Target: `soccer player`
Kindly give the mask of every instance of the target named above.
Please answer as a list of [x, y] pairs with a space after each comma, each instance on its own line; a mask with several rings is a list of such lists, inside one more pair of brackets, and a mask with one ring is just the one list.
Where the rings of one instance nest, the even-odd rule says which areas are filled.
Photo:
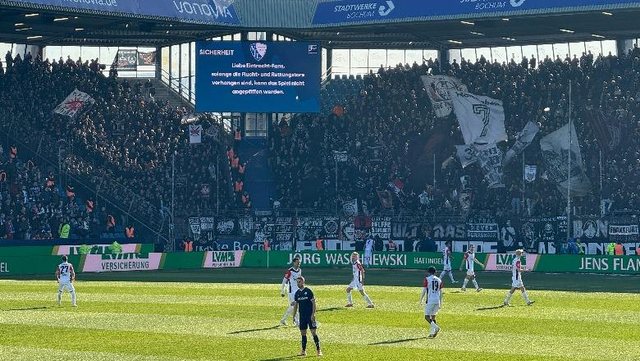
[[364, 265], [365, 267], [369, 267], [371, 265], [373, 252], [374, 242], [373, 238], [369, 235], [367, 238], [365, 245]]
[[71, 294], [72, 307], [77, 307], [76, 300], [76, 296], [75, 289], [73, 285], [75, 278], [75, 274], [73, 266], [71, 263], [67, 262], [67, 256], [63, 254], [62, 258], [62, 263], [58, 265], [55, 274], [57, 280], [59, 284], [59, 287], [57, 296], [57, 300], [59, 307], [61, 304], [61, 299], [63, 291], [66, 290]]
[[522, 265], [521, 261], [521, 257], [525, 251], [518, 249], [515, 254], [516, 256], [512, 263], [512, 286], [510, 290], [507, 294], [504, 301], [504, 306], [509, 306], [509, 303], [516, 289], [520, 290], [525, 301], [527, 305], [531, 305], [535, 302], [529, 299], [529, 298], [522, 280], [522, 276], [521, 272], [526, 270]]
[[364, 269], [359, 259], [359, 255], [357, 252], [353, 252], [351, 256], [353, 278], [351, 282], [348, 286], [346, 290], [347, 296], [347, 303], [345, 307], [353, 307], [352, 296], [351, 291], [356, 288], [364, 298], [367, 303], [367, 308], [374, 308], [374, 305], [369, 296], [365, 292], [363, 283], [364, 279]]
[[312, 290], [306, 287], [304, 277], [301, 276], [296, 279], [298, 289], [295, 294], [294, 299], [294, 312], [299, 310], [300, 318], [299, 327], [301, 334], [301, 342], [302, 348], [299, 356], [306, 356], [307, 332], [307, 328], [310, 329], [316, 347], [317, 355], [322, 357], [322, 352], [320, 346], [320, 341], [316, 332], [317, 324], [315, 318], [316, 308], [316, 302]]
[[428, 337], [432, 338], [436, 337], [441, 328], [436, 324], [436, 316], [442, 304], [442, 298], [443, 294], [442, 290], [444, 285], [441, 279], [435, 275], [436, 271], [435, 267], [428, 267], [428, 276], [424, 278], [423, 289], [420, 298], [420, 303], [421, 303], [426, 294], [426, 302], [424, 312], [426, 321], [430, 323], [430, 333]]
[[451, 241], [446, 241], [445, 243], [445, 247], [442, 252], [443, 256], [443, 263], [444, 267], [439, 277], [441, 280], [448, 273], [449, 277], [454, 284], [458, 282], [454, 280], [454, 278], [452, 273], [451, 262]]
[[476, 280], [476, 276], [474, 270], [474, 263], [476, 263], [482, 267], [485, 265], [483, 264], [475, 258], [474, 247], [473, 245], [470, 245], [469, 248], [465, 254], [464, 257], [466, 268], [466, 276], [463, 282], [463, 285], [461, 289], [463, 292], [466, 291], [466, 287], [469, 280], [471, 280], [477, 292], [479, 292], [483, 289], [478, 286], [478, 284]]
[[302, 272], [300, 266], [300, 258], [296, 256], [293, 260], [292, 266], [286, 271], [282, 282], [281, 289], [281, 296], [284, 297], [285, 295], [285, 289], [288, 293], [288, 306], [280, 322], [283, 326], [287, 324], [287, 318], [293, 313], [294, 317], [294, 324], [297, 324], [298, 319], [297, 315], [294, 311], [294, 298], [295, 294], [298, 289], [297, 283], [297, 279], [302, 276]]

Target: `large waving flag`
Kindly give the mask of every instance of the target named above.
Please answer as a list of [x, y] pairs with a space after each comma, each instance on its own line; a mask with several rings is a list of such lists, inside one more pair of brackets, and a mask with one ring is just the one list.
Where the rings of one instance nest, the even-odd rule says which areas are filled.
[[61, 103], [54, 109], [54, 113], [60, 114], [64, 116], [68, 116], [74, 118], [79, 112], [86, 111], [89, 107], [95, 103], [95, 100], [88, 94], [78, 90], [79, 89], [74, 89], [65, 99], [65, 100]]
[[460, 91], [451, 91], [451, 96], [455, 114], [457, 118], [464, 138], [465, 144], [470, 144], [474, 143], [485, 144], [499, 143], [501, 141], [507, 140], [507, 136], [504, 123], [505, 121], [505, 115], [502, 101], [482, 96]]

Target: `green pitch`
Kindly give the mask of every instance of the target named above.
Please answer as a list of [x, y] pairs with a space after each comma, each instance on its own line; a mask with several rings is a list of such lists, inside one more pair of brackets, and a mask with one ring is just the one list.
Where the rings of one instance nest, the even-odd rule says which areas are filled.
[[[500, 307], [510, 280], [510, 273], [479, 273], [478, 280], [484, 291], [477, 293], [471, 289], [464, 293], [447, 284], [443, 308], [437, 318], [442, 330], [436, 339], [427, 339], [428, 328], [423, 316], [423, 306], [418, 304], [423, 272], [372, 271], [368, 273], [367, 290], [377, 307], [367, 310], [359, 294], [354, 293], [355, 308], [345, 309], [344, 287], [348, 282], [350, 270], [319, 270], [304, 269], [303, 273], [317, 297], [319, 330], [325, 360], [599, 360], [640, 360], [640, 296], [636, 295], [640, 277], [526, 274], [525, 281], [535, 305], [527, 308], [518, 292], [512, 299], [512, 307]], [[207, 272], [171, 272], [81, 275], [76, 285], [79, 307], [71, 308], [68, 294], [64, 295], [62, 308], [55, 304], [56, 283], [48, 275], [37, 280], [0, 280], [0, 360], [219, 360], [281, 360], [298, 359], [299, 335], [297, 327], [277, 327], [286, 305], [278, 293], [282, 270], [218, 270]], [[307, 358], [316, 358], [311, 338]]]

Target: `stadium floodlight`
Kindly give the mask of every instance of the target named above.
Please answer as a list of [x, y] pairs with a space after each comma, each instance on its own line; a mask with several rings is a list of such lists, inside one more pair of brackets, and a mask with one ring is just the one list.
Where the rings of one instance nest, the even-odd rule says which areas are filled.
[[508, 18], [503, 18], [500, 20], [504, 21], [508, 21], [507, 22], [511, 20]]
[[512, 41], [516, 41], [516, 40], [515, 38], [507, 37], [502, 37], [503, 40]]
[[39, 39], [43, 37], [44, 36], [38, 35], [34, 35], [36, 36], [29, 36], [28, 35], [27, 40]]
[[481, 36], [485, 36], [485, 34], [480, 32], [471, 31], [470, 33], [474, 35]]
[[84, 31], [84, 28], [75, 28], [75, 31]]
[[603, 11], [602, 14], [607, 16], [611, 16], [614, 14], [610, 12]]
[[25, 26], [27, 24], [23, 23], [15, 23], [16, 28], [17, 27], [21, 26]]
[[550, 107], [546, 107], [542, 110], [545, 112], [549, 112], [551, 110]]
[[30, 14], [26, 14], [23, 16], [28, 17], [32, 17], [39, 16], [39, 13], [28, 13]]
[[468, 25], [473, 25], [471, 26], [475, 25], [475, 23], [470, 21], [459, 21], [463, 24]]
[[32, 30], [32, 27], [26, 27], [24, 28], [18, 28], [14, 30], [16, 31], [25, 31]]
[[570, 33], [575, 33], [575, 31], [569, 29], [565, 29], [561, 28], [560, 30], [561, 32]]
[[67, 17], [62, 17], [58, 18], [54, 18], [53, 20], [54, 22], [65, 21], [66, 21], [70, 19]]
[[448, 40], [449, 43], [457, 44], [459, 45], [463, 43], [461, 41], [453, 40], [449, 39], [451, 40]]
[[592, 37], [599, 38], [604, 38], [606, 37], [598, 34], [592, 34], [591, 33]]

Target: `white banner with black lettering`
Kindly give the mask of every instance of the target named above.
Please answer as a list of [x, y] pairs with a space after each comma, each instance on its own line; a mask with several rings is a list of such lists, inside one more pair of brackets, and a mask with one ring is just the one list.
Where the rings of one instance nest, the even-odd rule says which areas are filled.
[[203, 131], [202, 125], [189, 124], [189, 135], [190, 143], [192, 144], [196, 144], [201, 143], [202, 135], [202, 129]]
[[535, 165], [525, 165], [524, 172], [524, 179], [525, 181], [530, 183], [535, 181], [537, 173], [537, 166]]
[[480, 143], [497, 143], [501, 141], [507, 140], [507, 136], [504, 123], [505, 119], [504, 110], [502, 101], [487, 97], [459, 91], [451, 91], [454, 110], [462, 132], [465, 144]]
[[518, 135], [515, 144], [506, 152], [504, 162], [505, 165], [509, 163], [512, 159], [522, 153], [523, 150], [532, 142], [539, 131], [539, 127], [535, 122], [529, 121]]
[[[574, 126], [568, 124], [546, 136], [540, 140], [540, 147], [543, 155], [547, 176], [556, 183], [563, 196], [567, 196], [569, 184], [571, 188], [571, 196], [584, 196], [590, 193], [591, 188], [591, 184], [584, 171], [583, 163], [576, 131]], [[571, 165], [570, 174], [568, 169], [569, 155], [569, 151], [571, 155]], [[569, 173], [570, 175], [570, 184], [569, 182]]]
[[501, 188], [505, 187], [503, 180], [503, 153], [494, 142], [493, 144], [478, 144], [474, 145], [479, 163], [484, 173], [489, 188]]
[[456, 152], [459, 160], [463, 169], [474, 163], [477, 162], [476, 150], [472, 145], [468, 145], [456, 145]]
[[442, 118], [449, 116], [453, 110], [453, 106], [451, 102], [450, 90], [456, 90], [466, 92], [468, 91], [466, 86], [461, 83], [458, 79], [449, 76], [437, 75], [423, 75], [421, 78], [435, 113], [437, 117]]
[[54, 110], [54, 114], [55, 113], [73, 118], [78, 114], [76, 113], [87, 110], [89, 107], [95, 103], [95, 100], [88, 94], [78, 90], [79, 89], [75, 89], [65, 98], [63, 102], [58, 105]]

